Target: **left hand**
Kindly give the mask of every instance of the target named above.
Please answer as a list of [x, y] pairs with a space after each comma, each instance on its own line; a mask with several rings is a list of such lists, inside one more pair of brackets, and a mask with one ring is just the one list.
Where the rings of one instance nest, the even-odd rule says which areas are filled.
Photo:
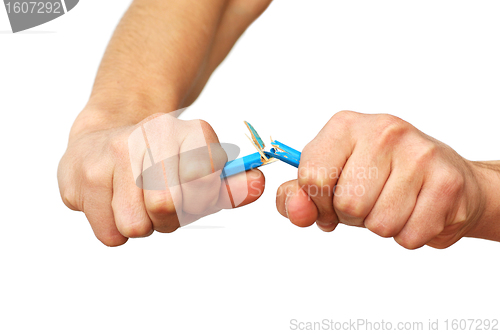
[[373, 115], [343, 111], [334, 115], [316, 137], [303, 150], [298, 171], [298, 179], [284, 183], [278, 190], [277, 199], [278, 211], [296, 225], [303, 227], [310, 226], [315, 222], [323, 231], [333, 231], [339, 222], [349, 225], [364, 227], [383, 237], [392, 237], [405, 248], [414, 249], [427, 245], [437, 248], [447, 248], [469, 232], [482, 216], [486, 200], [475, 164], [463, 158], [448, 146], [426, 135], [408, 123], [394, 116], [381, 114]]

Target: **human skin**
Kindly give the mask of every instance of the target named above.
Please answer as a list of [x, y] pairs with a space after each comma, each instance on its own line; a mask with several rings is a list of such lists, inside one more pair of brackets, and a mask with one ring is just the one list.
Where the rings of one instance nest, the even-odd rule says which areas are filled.
[[[100, 67], [90, 99], [72, 127], [67, 151], [61, 160], [58, 172], [59, 185], [64, 203], [71, 208], [85, 213], [98, 239], [108, 246], [122, 245], [130, 237], [144, 237], [155, 231], [170, 232], [179, 227], [168, 193], [155, 193], [138, 188], [133, 181], [126, 142], [131, 133], [142, 120], [156, 113], [168, 113], [190, 105], [198, 96], [215, 68], [220, 64], [241, 34], [269, 5], [269, 0], [187, 0], [183, 1], [135, 0], [125, 15], [112, 38]], [[346, 111], [337, 113], [303, 152], [297, 180], [288, 181], [279, 188], [276, 200], [278, 211], [297, 225], [303, 227], [316, 223], [323, 231], [333, 231], [339, 222], [364, 227], [383, 237], [392, 237], [404, 247], [414, 249], [426, 244], [439, 248], [446, 248], [464, 236], [500, 241], [500, 191], [500, 162], [474, 162], [464, 159], [446, 145], [422, 133], [406, 122], [389, 115], [366, 115]], [[264, 180], [260, 171], [248, 172], [250, 195], [241, 205], [253, 202], [263, 192]], [[218, 138], [207, 122], [201, 122], [206, 143], [218, 143]], [[378, 177], [360, 177], [355, 173], [340, 172], [376, 168]], [[339, 189], [348, 189], [343, 193], [333, 192], [335, 186]], [[334, 173], [320, 174], [317, 170], [326, 170]], [[179, 121], [179, 127], [193, 126]], [[362, 194], [351, 191], [356, 189], [363, 189]]]
[[[152, 115], [159, 117], [164, 112], [177, 117], [174, 112], [191, 104], [201, 92], [211, 74], [226, 56], [242, 33], [269, 6], [270, 0], [185, 0], [181, 1], [159, 0], [135, 0], [118, 25], [102, 60], [89, 101], [75, 121], [70, 132], [68, 147], [59, 164], [58, 177], [61, 196], [65, 204], [71, 209], [84, 212], [97, 238], [107, 246], [117, 246], [123, 244], [131, 237], [145, 237], [156, 231], [171, 232], [179, 228], [179, 220], [169, 191], [156, 191], [138, 188], [134, 180], [129, 154], [128, 139], [140, 122]], [[264, 177], [260, 171], [254, 170], [232, 178], [237, 187], [248, 187], [248, 195], [238, 206], [245, 205], [254, 201], [263, 193]], [[199, 120], [181, 121], [172, 117], [169, 121], [174, 128], [188, 129], [201, 128], [205, 143], [218, 143], [218, 138], [208, 123]], [[173, 138], [169, 151], [182, 151], [187, 142], [200, 142], [200, 132], [186, 136], [186, 131], [181, 131], [183, 137]], [[196, 214], [224, 198], [217, 198], [217, 193], [214, 198], [207, 200], [203, 208], [190, 206], [186, 210]], [[195, 179], [201, 176], [183, 169], [179, 173], [178, 179]], [[227, 204], [219, 203], [219, 209]]]
[[396, 242], [408, 249], [415, 249], [427, 245], [437, 248], [447, 248], [464, 236], [500, 241], [500, 161], [475, 162], [464, 159], [448, 146], [426, 135], [408, 123], [394, 116], [381, 114], [370, 115], [347, 111], [343, 111], [334, 115], [314, 139], [303, 150], [296, 180], [289, 181], [281, 185], [277, 193], [277, 210], [297, 226], [306, 227], [316, 223], [319, 228], [327, 232], [333, 231], [339, 223], [366, 228], [382, 237], [393, 237]]

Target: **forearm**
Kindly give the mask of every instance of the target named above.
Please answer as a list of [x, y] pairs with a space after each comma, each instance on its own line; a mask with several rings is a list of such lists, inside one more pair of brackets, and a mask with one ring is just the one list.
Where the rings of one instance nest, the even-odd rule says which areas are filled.
[[484, 210], [482, 215], [473, 229], [472, 228], [466, 236], [497, 241], [500, 241], [500, 161], [487, 161], [485, 162], [475, 162], [473, 163], [476, 168], [478, 177], [483, 189], [482, 189], [486, 199], [484, 205]]
[[182, 107], [184, 101], [193, 87], [205, 64], [220, 20], [226, 4], [226, 0], [190, 0], [176, 1], [154, 0], [135, 0], [119, 24], [108, 46], [100, 66], [88, 104], [73, 128], [73, 132], [78, 132], [87, 127], [97, 128], [101, 126], [133, 124], [156, 112], [170, 112]]

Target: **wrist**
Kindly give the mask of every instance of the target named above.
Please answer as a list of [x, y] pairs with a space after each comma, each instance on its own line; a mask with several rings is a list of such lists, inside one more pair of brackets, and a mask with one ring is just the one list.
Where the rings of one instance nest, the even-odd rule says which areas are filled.
[[[166, 113], [178, 111], [180, 103], [175, 99], [157, 99], [151, 96], [137, 94], [120, 96], [112, 94], [107, 94], [108, 98], [104, 99], [104, 94], [92, 94], [87, 104], [77, 117], [71, 129], [70, 136], [70, 140], [83, 134], [115, 128], [134, 125], [151, 115], [158, 113]], [[176, 113], [175, 117], [179, 116]]]
[[483, 196], [482, 211], [477, 222], [465, 236], [491, 240], [500, 241], [500, 161], [490, 161], [488, 162], [472, 162], [472, 165], [476, 173], [476, 177]]

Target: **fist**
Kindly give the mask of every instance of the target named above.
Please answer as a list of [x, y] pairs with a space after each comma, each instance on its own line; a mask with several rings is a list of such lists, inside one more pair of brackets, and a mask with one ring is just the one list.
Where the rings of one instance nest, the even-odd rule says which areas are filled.
[[448, 146], [424, 134], [410, 124], [394, 116], [361, 114], [350, 111], [343, 111], [334, 115], [314, 139], [303, 150], [296, 180], [285, 183], [278, 189], [277, 200], [278, 211], [296, 225], [303, 227], [309, 226], [316, 222], [317, 226], [325, 231], [333, 231], [338, 223], [367, 228], [381, 237], [392, 237], [405, 248], [414, 249], [426, 245], [438, 248], [448, 247], [465, 235], [476, 224], [484, 209], [484, 199], [474, 165], [460, 156]]
[[211, 126], [203, 120], [182, 121], [168, 114], [155, 114], [137, 125], [125, 126], [72, 135], [66, 152], [60, 162], [58, 173], [59, 186], [62, 199], [69, 208], [84, 212], [97, 238], [110, 247], [120, 245], [132, 238], [149, 236], [153, 231], [171, 232], [204, 216], [226, 209], [245, 205], [256, 200], [263, 192], [264, 178], [261, 172], [257, 170], [239, 174], [226, 179], [220, 179], [221, 170], [228, 158]]

